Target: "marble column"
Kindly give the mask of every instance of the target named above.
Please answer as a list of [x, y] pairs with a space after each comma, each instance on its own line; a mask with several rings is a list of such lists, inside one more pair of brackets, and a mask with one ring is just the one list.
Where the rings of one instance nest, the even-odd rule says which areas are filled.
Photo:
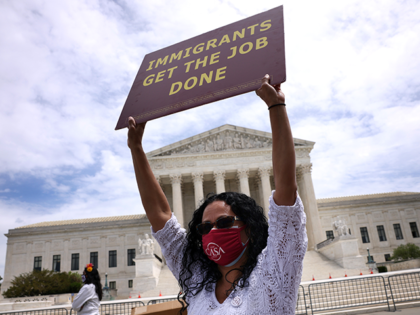
[[12, 244], [7, 238], [6, 257], [6, 262], [4, 272], [4, 276], [1, 288], [1, 293], [3, 293], [8, 289], [13, 278], [14, 272], [14, 266], [12, 263], [12, 255], [14, 244]]
[[30, 272], [33, 270], [34, 260], [32, 253], [32, 247], [33, 243], [31, 242], [27, 242], [26, 251], [27, 249], [26, 256], [26, 265], [25, 272]]
[[127, 252], [125, 249], [125, 234], [120, 234], [118, 236], [117, 258], [117, 266], [119, 270], [125, 270], [127, 265]]
[[[79, 270], [83, 270], [84, 266], [86, 266], [89, 262], [90, 264], [90, 258], [87, 247], [88, 238], [84, 237], [82, 239], [82, 250], [80, 254], [79, 266]], [[96, 268], [98, 267], [96, 266], [95, 266]]]
[[306, 225], [308, 237], [308, 250], [313, 250], [315, 247], [315, 245], [325, 240], [326, 236], [323, 235], [321, 225], [313, 184], [312, 180], [311, 173], [312, 164], [305, 164], [297, 168], [297, 177], [298, 191], [303, 203], [305, 211], [307, 218], [307, 223]]
[[387, 240], [390, 247], [396, 247], [398, 246], [393, 228], [393, 224], [390, 222], [389, 217], [389, 212], [383, 212], [383, 214], [385, 221], [385, 228]]
[[[107, 236], [101, 236], [100, 239], [100, 247], [101, 245], [98, 255], [98, 259], [99, 271], [103, 273], [104, 275], [108, 270], [108, 265], [109, 267], [108, 260], [108, 253], [106, 244], [107, 242]], [[90, 259], [89, 262], [90, 264]]]
[[195, 205], [196, 208], [198, 208], [204, 198], [203, 183], [203, 173], [201, 172], [194, 172], [193, 174], [192, 172], [192, 177], [194, 185]]
[[262, 195], [260, 199], [262, 201], [262, 205], [264, 209], [264, 212], [268, 219], [269, 203], [269, 198], [271, 194], [270, 175], [271, 167], [262, 167], [258, 169], [258, 173], [262, 190]]
[[173, 208], [173, 212], [181, 226], [182, 227], [184, 227], [183, 206], [182, 199], [182, 189], [181, 191], [182, 175], [180, 174], [171, 174], [170, 178], [172, 185]]
[[225, 186], [225, 171], [223, 170], [216, 170], [213, 175], [216, 186], [216, 193], [218, 194], [222, 193], [226, 191]]
[[250, 196], [250, 191], [248, 178], [249, 174], [249, 169], [238, 169], [237, 172], [238, 181], [239, 181], [240, 192], [247, 195], [248, 196]]
[[64, 239], [64, 250], [63, 254], [61, 258], [60, 266], [61, 272], [66, 271], [66, 272], [71, 270], [70, 269], [71, 256], [69, 252], [69, 244], [70, 240], [68, 239]]
[[42, 268], [45, 269], [52, 270], [52, 257], [50, 251], [51, 253], [51, 243], [50, 241], [46, 241], [45, 244], [45, 255], [43, 255], [42, 260]]

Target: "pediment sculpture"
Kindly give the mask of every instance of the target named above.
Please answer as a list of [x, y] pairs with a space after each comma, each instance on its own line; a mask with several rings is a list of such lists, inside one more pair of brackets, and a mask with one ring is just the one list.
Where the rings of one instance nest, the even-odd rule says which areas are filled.
[[266, 137], [237, 132], [228, 130], [200, 139], [179, 147], [154, 156], [162, 156], [186, 154], [208, 153], [213, 152], [250, 149], [267, 148], [272, 146], [272, 139]]

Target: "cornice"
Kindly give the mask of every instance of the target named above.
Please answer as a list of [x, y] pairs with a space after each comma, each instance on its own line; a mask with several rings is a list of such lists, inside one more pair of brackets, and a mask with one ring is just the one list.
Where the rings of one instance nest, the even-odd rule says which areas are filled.
[[[193, 154], [182, 155], [166, 156], [152, 157], [148, 159], [151, 167], [153, 170], [170, 169], [177, 169], [185, 167], [195, 167], [198, 162], [219, 160], [254, 157], [258, 156], [267, 161], [271, 161], [272, 157], [272, 148], [264, 148], [262, 149], [257, 149], [230, 151], [224, 151], [207, 153]], [[310, 158], [309, 154], [313, 148], [303, 146], [295, 148], [296, 155], [296, 159]]]
[[[213, 152], [219, 153], [219, 152], [235, 150], [241, 151], [252, 148], [266, 147], [267, 145], [271, 146], [272, 137], [271, 133], [227, 124], [222, 126], [173, 143], [147, 153], [146, 155], [148, 159], [159, 156], [186, 156], [190, 154], [203, 154]], [[295, 138], [294, 139], [295, 148], [296, 147], [306, 146], [312, 149], [315, 143], [311, 141]], [[238, 137], [234, 135], [239, 136], [241, 135], [247, 138], [240, 141]], [[261, 141], [264, 139], [268, 140], [269, 144], [267, 142], [264, 144], [257, 141]]]
[[405, 207], [401, 204], [418, 203], [420, 204], [420, 193], [414, 193], [409, 195], [387, 196], [384, 194], [371, 195], [371, 198], [359, 198], [362, 196], [354, 196], [354, 200], [349, 197], [336, 198], [332, 198], [332, 200], [325, 199], [317, 200], [317, 204], [319, 211], [324, 211], [340, 209], [344, 209], [353, 208], [353, 209], [365, 207], [390, 205], [397, 204], [398, 208]]
[[5, 236], [9, 238], [12, 237], [16, 237], [32, 235], [43, 235], [51, 233], [61, 234], [76, 233], [86, 233], [86, 231], [98, 231], [105, 230], [113, 231], [114, 229], [129, 228], [136, 228], [149, 227], [150, 224], [146, 216], [141, 219], [138, 219], [129, 221], [99, 222], [90, 223], [74, 224], [54, 226], [44, 226], [23, 228], [11, 229]]

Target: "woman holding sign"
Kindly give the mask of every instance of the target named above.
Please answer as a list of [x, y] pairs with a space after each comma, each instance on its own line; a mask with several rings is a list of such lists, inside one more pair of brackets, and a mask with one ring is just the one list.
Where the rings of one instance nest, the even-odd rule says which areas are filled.
[[182, 228], [172, 213], [166, 198], [149, 165], [142, 147], [142, 139], [146, 123], [136, 125], [133, 118], [129, 118], [128, 145], [131, 150], [138, 186], [145, 211], [152, 226], [152, 233], [161, 247], [169, 268], [178, 280], [187, 303], [189, 315], [204, 314], [294, 314], [298, 290], [302, 273], [302, 263], [307, 247], [307, 239], [305, 226], [306, 220], [301, 199], [297, 193], [294, 144], [284, 102], [285, 98], [279, 86], [270, 86], [268, 74], [262, 80], [262, 85], [256, 92], [268, 107], [270, 117], [273, 143], [272, 154], [275, 189], [270, 197], [269, 222], [265, 217], [262, 210], [252, 198], [240, 193], [228, 192], [210, 196], [203, 203], [194, 213], [187, 232]]

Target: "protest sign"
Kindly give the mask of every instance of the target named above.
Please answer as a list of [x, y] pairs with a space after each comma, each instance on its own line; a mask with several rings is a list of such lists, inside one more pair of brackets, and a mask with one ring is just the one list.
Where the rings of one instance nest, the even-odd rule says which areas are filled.
[[270, 10], [217, 29], [146, 55], [143, 61], [132, 86], [115, 129], [117, 130], [128, 126], [128, 117], [133, 116], [137, 123], [143, 122], [223, 99], [255, 90], [261, 85], [261, 78], [266, 74], [270, 75], [272, 85], [286, 81], [283, 15], [283, 5]]

